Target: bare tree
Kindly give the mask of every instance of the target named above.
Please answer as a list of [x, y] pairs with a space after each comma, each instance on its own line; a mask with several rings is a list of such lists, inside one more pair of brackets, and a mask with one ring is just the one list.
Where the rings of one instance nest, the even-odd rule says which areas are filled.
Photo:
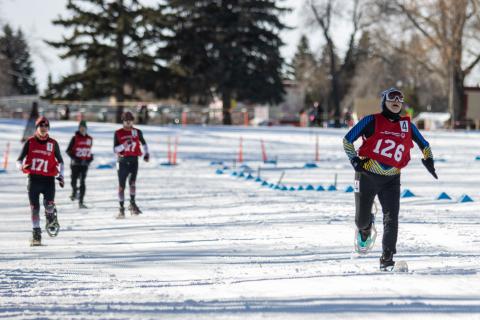
[[357, 71], [353, 79], [351, 88], [347, 96], [344, 100], [343, 104], [353, 104], [354, 99], [358, 97], [366, 97], [377, 96], [383, 90], [393, 85], [401, 87], [405, 94], [407, 103], [418, 111], [427, 110], [428, 105], [430, 105], [430, 110], [440, 111], [444, 111], [447, 106], [445, 99], [446, 98], [443, 80], [440, 75], [418, 64], [417, 60], [427, 60], [431, 56], [417, 36], [413, 37], [409, 42], [399, 41], [397, 48], [393, 48], [385, 45], [388, 38], [385, 30], [376, 32], [371, 41], [368, 59], [366, 59], [357, 66]]
[[378, 0], [377, 3], [380, 10], [380, 15], [389, 19], [390, 23], [392, 18], [400, 16], [404, 19], [405, 27], [401, 34], [397, 33], [395, 37], [401, 38], [415, 33], [427, 49], [431, 51], [431, 55], [426, 59], [420, 58], [414, 54], [411, 55], [417, 62], [421, 66], [444, 77], [447, 83], [449, 109], [452, 116], [452, 127], [461, 124], [465, 121], [464, 96], [464, 80], [480, 61], [480, 50], [473, 49], [480, 41], [478, 34], [480, 30], [480, 23], [479, 8], [480, 0]]
[[335, 51], [337, 47], [334, 41], [333, 35], [334, 31], [332, 25], [332, 21], [340, 18], [345, 11], [346, 2], [337, 0], [306, 0], [306, 6], [313, 19], [321, 30], [325, 41], [328, 52], [329, 60], [329, 74], [331, 85], [330, 101], [334, 109], [335, 126], [339, 127], [341, 114], [340, 109], [340, 103], [348, 90], [348, 83], [344, 83], [345, 87], [341, 88], [340, 80], [345, 73], [355, 68], [354, 57], [355, 45], [355, 41], [360, 31], [368, 26], [369, 23], [366, 18], [365, 9], [367, 1], [353, 0], [353, 5], [351, 9], [349, 20], [352, 24], [352, 31], [349, 37], [348, 49], [342, 62], [338, 61]]

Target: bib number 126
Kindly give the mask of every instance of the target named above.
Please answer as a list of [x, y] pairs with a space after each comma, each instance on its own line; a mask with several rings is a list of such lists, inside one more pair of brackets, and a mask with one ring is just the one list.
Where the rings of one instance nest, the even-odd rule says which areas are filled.
[[394, 161], [400, 162], [402, 158], [405, 148], [403, 144], [400, 144], [396, 145], [395, 141], [389, 139], [383, 140], [384, 139], [379, 139], [373, 151], [374, 153], [379, 154], [388, 158], [392, 158], [392, 157], [396, 160]]

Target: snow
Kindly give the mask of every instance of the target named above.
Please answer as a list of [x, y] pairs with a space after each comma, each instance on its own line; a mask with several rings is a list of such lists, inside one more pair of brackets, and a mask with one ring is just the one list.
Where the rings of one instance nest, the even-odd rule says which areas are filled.
[[[86, 202], [90, 209], [80, 211], [68, 198], [70, 193], [69, 168], [67, 164], [65, 189], [57, 188], [56, 201], [62, 230], [57, 238], [51, 238], [43, 231], [43, 247], [30, 248], [31, 226], [25, 176], [15, 169], [14, 161], [20, 152], [24, 121], [0, 119], [0, 153], [8, 142], [12, 143], [8, 173], [0, 173], [0, 244], [0, 318], [17, 319], [219, 319], [373, 319], [480, 319], [480, 195], [478, 189], [480, 142], [480, 132], [424, 132], [437, 159], [438, 181], [434, 180], [421, 164], [419, 148], [412, 150], [412, 163], [402, 173], [402, 189], [410, 189], [416, 197], [402, 199], [397, 259], [407, 261], [409, 273], [383, 273], [378, 270], [382, 230], [381, 222], [376, 224], [379, 235], [372, 253], [359, 257], [353, 253], [354, 223], [354, 195], [342, 191], [353, 183], [353, 171], [343, 151], [342, 139], [347, 131], [330, 129], [212, 127], [141, 127], [152, 152], [151, 163], [141, 162], [137, 184], [137, 202], [144, 213], [140, 216], [117, 220], [117, 177], [114, 169], [95, 169], [98, 164], [113, 162], [112, 139], [117, 125], [89, 122], [89, 132], [94, 138], [95, 160], [88, 174]], [[262, 187], [260, 183], [230, 176], [241, 137], [243, 137], [244, 158], [256, 178], [259, 166], [262, 179], [275, 184], [285, 171], [282, 183], [288, 186], [322, 185], [326, 188], [337, 180], [338, 191], [283, 191]], [[64, 150], [77, 127], [77, 123], [53, 121], [51, 134]], [[167, 136], [179, 138], [178, 166], [167, 167], [159, 165], [167, 159]], [[319, 135], [321, 160], [318, 168], [304, 170], [303, 165], [314, 160], [315, 135]], [[270, 158], [278, 157], [278, 166], [261, 164], [260, 138], [264, 140]], [[230, 168], [223, 174], [215, 174], [220, 165], [211, 165], [210, 161], [222, 161]], [[475, 202], [456, 203], [461, 194], [468, 194]], [[434, 200], [443, 191], [451, 196], [453, 200]]]

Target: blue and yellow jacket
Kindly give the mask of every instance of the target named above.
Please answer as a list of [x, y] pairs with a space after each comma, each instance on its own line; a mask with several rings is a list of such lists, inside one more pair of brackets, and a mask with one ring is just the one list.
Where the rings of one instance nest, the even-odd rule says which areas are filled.
[[[374, 134], [375, 126], [375, 118], [373, 114], [365, 117], [352, 128], [346, 135], [343, 140], [343, 145], [345, 152], [350, 160], [355, 157], [358, 156], [353, 143], [360, 137], [369, 138]], [[373, 159], [369, 159], [363, 163], [363, 168], [367, 171], [381, 175], [390, 176], [400, 174], [400, 169], [385, 165]], [[421, 134], [416, 126], [412, 122], [411, 124], [412, 139], [422, 151], [424, 159], [433, 158], [433, 155], [429, 144]]]

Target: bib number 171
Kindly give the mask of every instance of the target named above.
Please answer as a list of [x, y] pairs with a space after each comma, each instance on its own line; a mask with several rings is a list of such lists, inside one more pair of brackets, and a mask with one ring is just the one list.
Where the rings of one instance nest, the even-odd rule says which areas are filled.
[[381, 155], [391, 159], [392, 157], [396, 160], [394, 161], [400, 162], [402, 158], [405, 148], [403, 144], [400, 144], [396, 145], [396, 142], [392, 140], [388, 139], [382, 140], [384, 139], [378, 139], [377, 143], [373, 152], [377, 154], [381, 154]]
[[32, 171], [42, 171], [45, 173], [47, 173], [48, 165], [48, 160], [38, 159], [40, 158], [36, 158], [32, 159]]

